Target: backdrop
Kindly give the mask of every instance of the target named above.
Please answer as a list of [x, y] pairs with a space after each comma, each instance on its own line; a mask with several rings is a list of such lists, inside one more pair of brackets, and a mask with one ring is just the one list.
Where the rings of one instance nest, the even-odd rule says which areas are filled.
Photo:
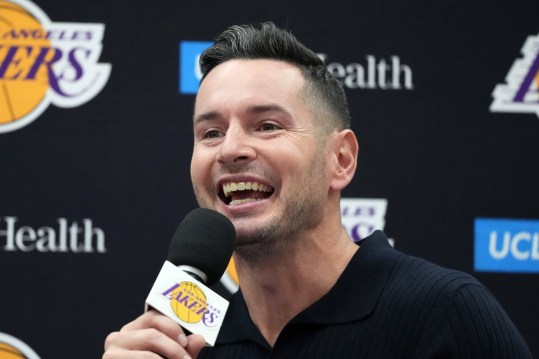
[[[493, 292], [522, 333], [535, 356], [539, 356], [539, 108], [539, 2], [534, 0], [475, 2], [460, 0], [441, 2], [415, 1], [348, 1], [331, 4], [318, 0], [303, 3], [238, 1], [232, 6], [220, 1], [184, 1], [98, 0], [81, 2], [62, 0], [0, 0], [0, 309], [0, 357], [17, 351], [29, 358], [100, 358], [105, 336], [141, 314], [147, 294], [165, 258], [169, 242], [180, 220], [196, 206], [190, 182], [189, 166], [192, 143], [191, 117], [198, 73], [195, 65], [199, 52], [230, 24], [270, 21], [288, 29], [324, 59], [330, 71], [342, 81], [347, 93], [360, 146], [358, 173], [343, 195], [343, 223], [357, 241], [376, 228], [384, 229], [398, 250], [473, 274]], [[225, 294], [234, 290], [233, 274], [215, 288]]]

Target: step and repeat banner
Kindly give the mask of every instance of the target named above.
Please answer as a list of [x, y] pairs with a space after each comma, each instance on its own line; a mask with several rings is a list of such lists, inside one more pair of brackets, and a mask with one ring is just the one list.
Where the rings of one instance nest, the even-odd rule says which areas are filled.
[[[398, 250], [473, 274], [494, 293], [522, 333], [535, 356], [539, 356], [539, 74], [539, 1], [523, 0], [515, 4], [497, 0], [486, 5], [462, 0], [449, 2], [349, 1], [331, 4], [317, 0], [301, 4], [242, 1], [227, 6], [223, 2], [114, 0], [77, 1], [57, 0], [0, 0], [0, 358], [100, 358], [105, 336], [142, 313], [146, 296], [165, 258], [169, 242], [180, 220], [196, 206], [189, 175], [192, 135], [191, 116], [199, 79], [198, 56], [229, 25], [270, 21], [288, 29], [323, 58], [330, 72], [342, 82], [349, 99], [353, 121], [360, 145], [359, 166], [353, 182], [343, 193], [342, 207], [343, 224], [356, 242], [376, 229], [383, 229]], [[226, 294], [238, 289], [232, 264], [216, 289]]]

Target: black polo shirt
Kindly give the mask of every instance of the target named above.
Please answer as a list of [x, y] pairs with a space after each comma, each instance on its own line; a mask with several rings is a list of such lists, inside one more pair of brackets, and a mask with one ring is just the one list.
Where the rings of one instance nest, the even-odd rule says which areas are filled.
[[[378, 231], [365, 239], [332, 289], [323, 297], [292, 319], [282, 330], [273, 348], [268, 344], [250, 318], [241, 290], [233, 296], [223, 325], [214, 348], [204, 348], [199, 358], [253, 359], [262, 358], [467, 358], [532, 358], [522, 338], [503, 310], [486, 289], [469, 275], [437, 266], [429, 262], [400, 253], [391, 247], [383, 233]], [[290, 293], [290, 301], [294, 300], [294, 293]]]

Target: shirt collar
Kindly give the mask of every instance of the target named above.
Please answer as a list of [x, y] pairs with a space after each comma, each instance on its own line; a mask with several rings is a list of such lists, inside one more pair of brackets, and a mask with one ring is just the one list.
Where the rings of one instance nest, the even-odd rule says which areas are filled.
[[[390, 274], [394, 260], [398, 257], [397, 251], [393, 250], [384, 234], [380, 231], [376, 231], [361, 242], [361, 247], [354, 255], [332, 289], [315, 303], [292, 319], [290, 323], [307, 323], [330, 324], [344, 323], [362, 319], [371, 313], [383, 288]], [[268, 347], [268, 345], [250, 318], [241, 290], [232, 296], [225, 320], [217, 340], [218, 344], [237, 342], [248, 339], [260, 344], [264, 347]]]

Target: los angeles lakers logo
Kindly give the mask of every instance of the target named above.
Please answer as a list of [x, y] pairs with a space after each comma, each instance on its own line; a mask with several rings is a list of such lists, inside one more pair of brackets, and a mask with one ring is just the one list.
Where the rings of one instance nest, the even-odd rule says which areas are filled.
[[177, 317], [184, 322], [191, 324], [201, 322], [206, 315], [210, 313], [210, 308], [207, 302], [206, 296], [202, 289], [192, 282], [182, 282], [175, 285], [164, 293], [170, 300], [171, 308]]
[[492, 93], [493, 101], [490, 107], [490, 112], [523, 113], [534, 113], [539, 117], [539, 34], [528, 36], [521, 49], [522, 57], [515, 60], [508, 73], [505, 78], [506, 83], [497, 85]]
[[39, 357], [30, 347], [20, 340], [10, 335], [4, 333], [0, 333], [0, 359], [39, 359]]
[[91, 100], [100, 92], [107, 82], [111, 71], [111, 64], [97, 63], [102, 50], [102, 41], [105, 28], [104, 24], [88, 23], [67, 23], [51, 22], [47, 15], [35, 4], [26, 0], [0, 0], [0, 134], [20, 129], [38, 118], [51, 104], [64, 108], [77, 107]]

